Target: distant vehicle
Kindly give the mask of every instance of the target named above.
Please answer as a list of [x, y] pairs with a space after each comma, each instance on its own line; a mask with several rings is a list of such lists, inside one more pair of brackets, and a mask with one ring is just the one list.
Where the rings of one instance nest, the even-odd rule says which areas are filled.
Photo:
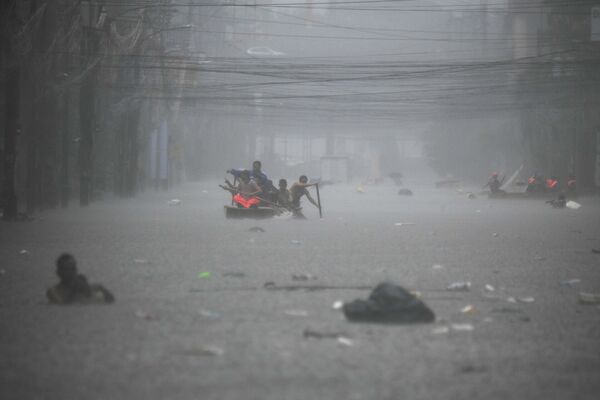
[[252, 47], [247, 49], [247, 54], [257, 56], [281, 56], [286, 54], [283, 52], [277, 51], [265, 46], [260, 46], [258, 47]]

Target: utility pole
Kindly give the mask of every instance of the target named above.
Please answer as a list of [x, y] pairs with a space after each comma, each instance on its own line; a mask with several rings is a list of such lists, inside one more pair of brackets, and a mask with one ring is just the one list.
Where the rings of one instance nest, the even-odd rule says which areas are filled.
[[65, 86], [63, 93], [63, 108], [62, 112], [63, 116], [61, 142], [61, 161], [60, 192], [61, 206], [64, 208], [68, 207], [70, 198], [69, 171], [70, 144], [69, 125], [69, 102], [70, 104], [69, 88]]
[[91, 200], [92, 186], [92, 172], [93, 138], [95, 127], [95, 109], [97, 76], [98, 72], [97, 58], [98, 40], [96, 30], [98, 26], [101, 5], [100, 5], [85, 0], [81, 2], [82, 32], [81, 48], [82, 58], [82, 69], [84, 73], [83, 81], [80, 88], [80, 104], [79, 108], [80, 124], [79, 157], [80, 179], [80, 206], [87, 206]]
[[[3, 34], [1, 38], [2, 42], [2, 50], [3, 66], [6, 71], [4, 117], [5, 121], [3, 162], [4, 168], [4, 175], [2, 192], [4, 196], [2, 203], [3, 209], [3, 219], [10, 220], [17, 218], [18, 208], [15, 185], [16, 143], [16, 138], [18, 134], [19, 108], [19, 102], [20, 62], [11, 50], [11, 43], [10, 30], [6, 28], [2, 30]], [[7, 19], [5, 26], [11, 24], [16, 21], [15, 8], [11, 3], [5, 1], [0, 4], [0, 15], [4, 15]]]
[[7, 68], [6, 79], [6, 89], [5, 108], [4, 112], [5, 118], [4, 147], [4, 171], [3, 192], [4, 196], [3, 203], [3, 218], [6, 220], [11, 220], [16, 218], [18, 213], [17, 200], [15, 186], [16, 143], [16, 138], [18, 134], [19, 106], [19, 91], [20, 69], [18, 65], [14, 65]]

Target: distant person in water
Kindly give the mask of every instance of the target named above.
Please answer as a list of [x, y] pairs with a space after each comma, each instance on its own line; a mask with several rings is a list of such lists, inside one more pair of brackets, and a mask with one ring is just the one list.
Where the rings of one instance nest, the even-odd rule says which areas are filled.
[[59, 283], [47, 290], [47, 298], [51, 303], [60, 304], [87, 303], [112, 303], [115, 299], [113, 295], [105, 288], [101, 285], [93, 284], [89, 284], [86, 277], [82, 274], [78, 274], [76, 259], [70, 254], [64, 253], [56, 260], [56, 272], [60, 280]]
[[489, 186], [491, 193], [495, 194], [499, 194], [504, 192], [501, 188], [502, 185], [504, 181], [504, 177], [500, 180], [497, 172], [493, 172], [490, 177], [484, 188]]
[[291, 208], [291, 195], [290, 191], [287, 187], [287, 179], [279, 179], [279, 188], [277, 192], [276, 191], [276, 196], [277, 204], [288, 209]]

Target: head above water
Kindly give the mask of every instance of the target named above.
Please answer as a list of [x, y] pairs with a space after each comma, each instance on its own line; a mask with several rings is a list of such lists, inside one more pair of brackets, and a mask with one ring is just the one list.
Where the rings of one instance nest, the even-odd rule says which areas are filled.
[[306, 175], [301, 175], [299, 178], [299, 182], [303, 184], [306, 184], [308, 181], [308, 179]]
[[63, 282], [71, 280], [77, 276], [77, 264], [75, 258], [71, 254], [67, 253], [62, 253], [58, 258], [56, 262], [56, 266], [57, 268], [56, 272], [59, 277]]
[[253, 171], [261, 171], [262, 164], [261, 161], [257, 160], [253, 162], [252, 167]]
[[245, 182], [248, 182], [250, 179], [250, 172], [247, 170], [242, 170], [240, 174], [240, 179]]

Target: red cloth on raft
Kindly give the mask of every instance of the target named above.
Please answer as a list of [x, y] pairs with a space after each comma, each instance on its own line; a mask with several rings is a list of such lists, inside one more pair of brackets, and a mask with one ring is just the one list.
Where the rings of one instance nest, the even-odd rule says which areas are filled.
[[233, 198], [234, 202], [241, 205], [241, 206], [245, 208], [249, 208], [252, 206], [257, 205], [261, 202], [260, 201], [257, 197], [244, 198], [241, 194], [237, 193]]

